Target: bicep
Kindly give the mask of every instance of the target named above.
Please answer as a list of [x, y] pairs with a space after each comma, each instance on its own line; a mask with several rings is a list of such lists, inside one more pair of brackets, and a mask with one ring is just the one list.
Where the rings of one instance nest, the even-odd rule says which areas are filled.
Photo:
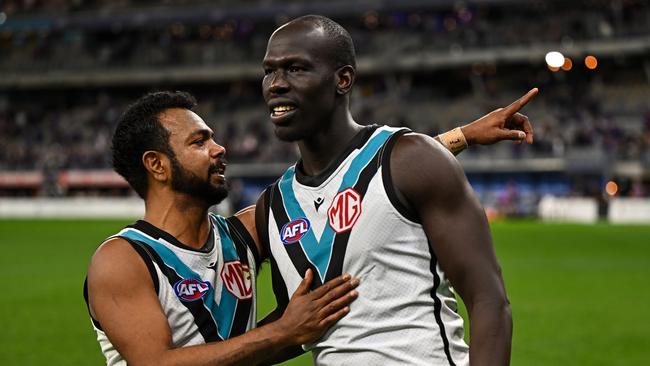
[[118, 351], [127, 361], [135, 363], [139, 360], [150, 360], [163, 351], [172, 347], [170, 330], [156, 293], [153, 282], [144, 262], [126, 242], [109, 242], [99, 249], [91, 262], [88, 274], [89, 303], [94, 317], [101, 325], [108, 338]]
[[427, 237], [440, 265], [456, 289], [466, 302], [471, 302], [484, 293], [490, 295], [501, 291], [500, 272], [494, 251], [488, 224], [483, 209], [474, 194], [457, 160], [448, 152], [431, 139], [417, 136], [406, 136], [405, 142], [397, 145], [391, 158], [392, 172], [396, 186], [406, 198], [409, 204], [418, 215]]
[[424, 202], [418, 210], [422, 219], [422, 224], [431, 245], [438, 258], [439, 263], [449, 278], [452, 284], [461, 295], [466, 302], [471, 302], [484, 293], [488, 295], [500, 286], [500, 271], [493, 248], [489, 227], [483, 210], [471, 191], [462, 189], [462, 193], [455, 195], [452, 203], [436, 205], [431, 202]]

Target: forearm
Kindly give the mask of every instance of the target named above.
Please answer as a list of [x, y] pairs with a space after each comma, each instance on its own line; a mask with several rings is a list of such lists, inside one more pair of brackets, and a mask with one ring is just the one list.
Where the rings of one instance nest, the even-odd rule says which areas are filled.
[[510, 359], [512, 332], [512, 320], [510, 306], [506, 299], [502, 301], [484, 301], [468, 306], [470, 321], [470, 363], [472, 366], [483, 365], [509, 365]]
[[302, 346], [293, 346], [289, 347], [286, 347], [282, 349], [277, 351], [273, 356], [266, 359], [257, 365], [261, 366], [272, 365], [278, 364], [283, 362], [297, 357], [305, 353]]
[[[151, 357], [139, 357], [144, 363], [156, 366], [165, 365], [181, 366], [186, 365], [257, 365], [275, 360], [278, 355], [294, 355], [296, 347], [304, 343], [309, 343], [321, 337], [326, 330], [349, 312], [348, 304], [359, 295], [354, 289], [358, 284], [358, 280], [346, 273], [327, 282], [313, 291], [309, 290], [313, 277], [312, 269], [306, 271], [305, 276], [291, 298], [282, 316], [278, 319], [238, 337], [229, 340], [198, 346], [168, 350], [164, 352], [148, 352], [157, 356], [157, 360], [151, 360]], [[276, 310], [271, 315], [270, 319], [275, 319], [280, 312]]]
[[[261, 365], [270, 365], [280, 363], [293, 358], [297, 357], [305, 352], [299, 344], [294, 346], [289, 346], [277, 351], [273, 356], [261, 363]], [[277, 320], [281, 317], [283, 313], [282, 309], [277, 308], [270, 313], [264, 318], [258, 322], [258, 326], [266, 325]]]
[[281, 326], [275, 323], [251, 330], [243, 335], [220, 342], [216, 342], [202, 345], [170, 349], [162, 353], [155, 359], [149, 359], [151, 365], [160, 366], [168, 366], [201, 365], [205, 366], [216, 365], [222, 366], [227, 365], [255, 365], [264, 363], [284, 349], [293, 345], [288, 336], [281, 331]]

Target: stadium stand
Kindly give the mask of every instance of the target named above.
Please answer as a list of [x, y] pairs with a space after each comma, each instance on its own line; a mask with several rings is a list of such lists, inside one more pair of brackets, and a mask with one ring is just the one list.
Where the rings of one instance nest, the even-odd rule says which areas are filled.
[[[234, 179], [233, 208], [254, 201], [258, 191], [297, 157], [293, 148], [274, 139], [260, 92], [261, 62], [268, 34], [280, 23], [302, 13], [320, 13], [333, 17], [350, 30], [357, 46], [360, 76], [352, 103], [357, 121], [407, 126], [431, 135], [472, 120], [513, 99], [531, 87], [538, 86], [542, 93], [524, 110], [535, 124], [535, 143], [531, 146], [504, 143], [487, 148], [473, 147], [459, 156], [482, 203], [498, 215], [521, 216], [535, 215], [542, 196], [585, 196], [597, 199], [603, 217], [609, 198], [604, 186], [610, 181], [618, 184], [613, 196], [648, 197], [650, 186], [650, 4], [642, 0], [599, 1], [398, 1], [364, 2], [363, 6], [347, 1], [318, 2], [254, 0], [237, 2], [217, 1], [5, 1], [0, 8], [0, 190], [1, 196], [131, 195], [125, 184], [110, 173], [109, 142], [117, 116], [130, 100], [152, 89], [184, 89], [196, 94], [200, 103], [198, 110], [226, 145]], [[559, 70], [549, 70], [543, 59], [549, 50], [560, 50], [572, 61]], [[582, 59], [593, 54], [599, 60], [596, 69], [586, 68]]]

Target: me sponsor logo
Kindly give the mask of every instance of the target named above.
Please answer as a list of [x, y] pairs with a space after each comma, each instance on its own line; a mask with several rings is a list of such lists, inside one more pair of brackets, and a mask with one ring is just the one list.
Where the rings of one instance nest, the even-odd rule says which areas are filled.
[[195, 301], [205, 296], [209, 291], [211, 287], [210, 283], [206, 281], [203, 281], [192, 278], [186, 278], [178, 281], [174, 286], [174, 291], [178, 298], [182, 301]]
[[350, 230], [356, 223], [362, 211], [361, 200], [361, 195], [352, 188], [348, 188], [336, 194], [328, 210], [328, 218], [329, 224], [336, 233], [341, 233]]
[[241, 263], [238, 259], [237, 260], [225, 262], [220, 275], [224, 285], [230, 293], [240, 300], [248, 299], [252, 297], [253, 289], [252, 277], [248, 265]]
[[281, 231], [281, 239], [284, 244], [291, 244], [297, 242], [309, 231], [310, 227], [310, 223], [308, 219], [304, 218], [299, 218], [288, 223], [284, 225]]

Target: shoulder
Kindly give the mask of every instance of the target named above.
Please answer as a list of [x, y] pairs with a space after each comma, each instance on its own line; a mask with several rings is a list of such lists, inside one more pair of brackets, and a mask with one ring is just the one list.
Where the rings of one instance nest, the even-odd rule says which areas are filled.
[[146, 264], [129, 242], [123, 238], [117, 237], [113, 237], [101, 244], [92, 257], [88, 270], [88, 274], [87, 278], [90, 297], [91, 299], [99, 296], [104, 297], [123, 292], [139, 289], [143, 286], [149, 287], [154, 291], [155, 285]]
[[[454, 156], [432, 137], [423, 134], [410, 132], [399, 136], [392, 151], [391, 161], [400, 162], [408, 162], [412, 164], [448, 164], [455, 160]], [[416, 158], [423, 158], [426, 160], [420, 161], [419, 159], [413, 160], [409, 160]]]
[[404, 197], [405, 204], [420, 215], [423, 211], [452, 209], [458, 201], [470, 195], [471, 189], [460, 164], [452, 154], [431, 137], [415, 133], [410, 133], [399, 137], [391, 151], [390, 162], [390, 171], [392, 182], [399, 196]]
[[126, 267], [128, 263], [137, 259], [137, 254], [129, 242], [125, 239], [121, 237], [112, 237], [101, 244], [92, 257], [90, 265], [90, 269], [101, 269], [105, 267], [113, 268], [118, 267]]
[[439, 189], [458, 183], [458, 179], [464, 179], [464, 173], [456, 158], [440, 144], [431, 137], [416, 133], [408, 133], [398, 138], [391, 153], [391, 172], [397, 186], [423, 186], [432, 184]]
[[148, 270], [145, 263], [140, 256], [129, 242], [123, 238], [119, 237], [113, 237], [101, 244], [92, 257], [88, 270], [88, 277], [89, 285], [96, 284], [116, 283], [135, 279], [140, 280], [150, 278]]
[[242, 223], [247, 230], [252, 233], [255, 229], [255, 215], [256, 207], [255, 205], [251, 205], [237, 212], [234, 216], [238, 218]]

